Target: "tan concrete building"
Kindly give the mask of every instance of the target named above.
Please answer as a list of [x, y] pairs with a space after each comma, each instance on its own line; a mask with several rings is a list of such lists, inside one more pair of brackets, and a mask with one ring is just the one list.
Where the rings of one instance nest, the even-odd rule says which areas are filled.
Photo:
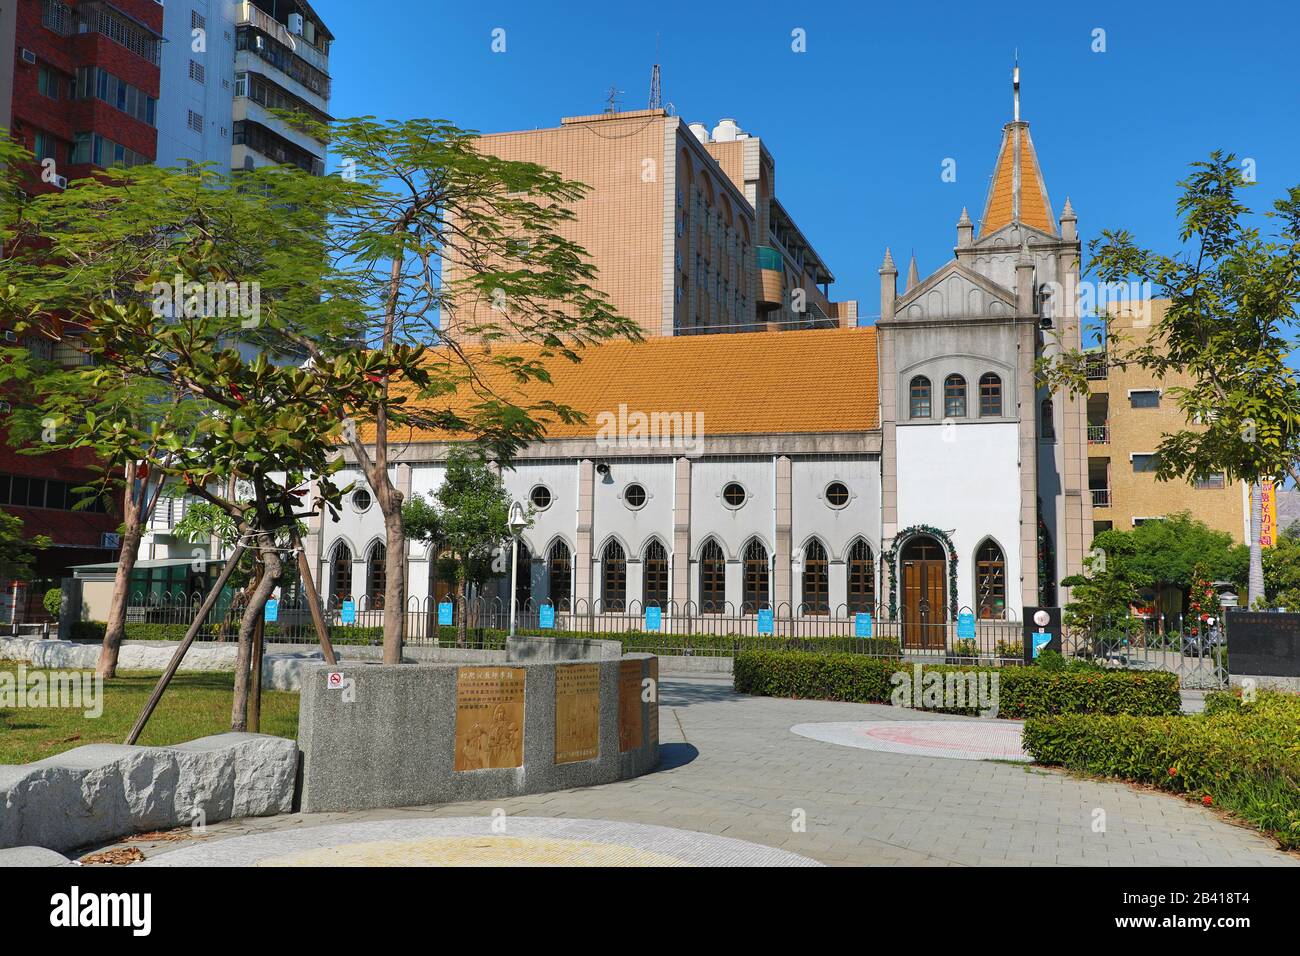
[[[483, 152], [507, 159], [535, 162], [592, 188], [574, 207], [575, 219], [564, 225], [563, 234], [587, 249], [599, 271], [598, 285], [620, 313], [635, 320], [647, 336], [756, 331], [857, 325], [856, 302], [831, 302], [828, 296], [834, 277], [775, 196], [775, 162], [761, 141], [725, 118], [711, 132], [701, 124], [688, 125], [659, 109], [566, 117], [558, 127], [483, 135], [478, 144]], [[485, 303], [444, 318], [449, 331], [474, 322]], [[444, 259], [444, 279], [456, 277], [449, 263]]]
[[[1227, 482], [1221, 472], [1194, 483], [1155, 480], [1155, 452], [1163, 434], [1187, 427], [1184, 415], [1168, 391], [1170, 387], [1190, 383], [1187, 375], [1173, 374], [1160, 381], [1143, 368], [1108, 365], [1104, 351], [1089, 366], [1088, 433], [1089, 487], [1091, 491], [1095, 532], [1108, 529], [1128, 530], [1145, 520], [1186, 511], [1212, 528], [1231, 533], [1239, 543], [1248, 540], [1248, 489], [1244, 482]], [[1169, 300], [1152, 300], [1148, 302], [1117, 303], [1110, 310], [1106, 334], [1123, 336], [1123, 349], [1146, 342], [1150, 331], [1163, 319]]]

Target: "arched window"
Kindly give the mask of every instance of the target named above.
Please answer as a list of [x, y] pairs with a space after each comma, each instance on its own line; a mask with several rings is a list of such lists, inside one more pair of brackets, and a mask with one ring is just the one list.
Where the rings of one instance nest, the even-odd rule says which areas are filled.
[[721, 548], [717, 542], [711, 539], [702, 547], [699, 565], [699, 610], [704, 613], [720, 613], [725, 610], [726, 594], [725, 580], [726, 572], [725, 558]]
[[999, 417], [1003, 414], [1002, 409], [1002, 383], [1000, 378], [997, 374], [990, 372], [981, 376], [979, 385], [980, 389], [980, 417]]
[[571, 606], [572, 568], [571, 553], [566, 543], [557, 540], [552, 546], [548, 555], [549, 595], [554, 607], [561, 610], [569, 610]]
[[931, 417], [931, 382], [926, 376], [914, 376], [910, 382], [909, 417], [914, 419]]
[[978, 616], [982, 619], [1004, 619], [1006, 612], [1006, 571], [1004, 555], [998, 545], [991, 540], [986, 540], [978, 549], [976, 555], [976, 593]]
[[386, 548], [384, 544], [377, 542], [371, 547], [367, 560], [367, 582], [366, 593], [368, 609], [373, 610], [383, 609], [386, 586]]
[[666, 550], [659, 541], [653, 540], [646, 547], [643, 558], [643, 607], [648, 608], [654, 606], [662, 608], [666, 606], [668, 601], [668, 560]]
[[871, 613], [875, 603], [875, 573], [873, 552], [865, 540], [858, 539], [850, 549], [847, 565], [847, 600], [849, 613]]
[[340, 541], [335, 547], [331, 563], [331, 594], [336, 605], [341, 605], [343, 601], [352, 599], [352, 575], [353, 555], [348, 546]]
[[960, 374], [951, 374], [944, 381], [944, 413], [946, 418], [964, 418], [967, 413], [967, 397], [966, 380]]
[[829, 613], [828, 596], [828, 565], [826, 549], [818, 540], [814, 539], [805, 547], [802, 580], [804, 613], [809, 614], [824, 615]]
[[622, 546], [615, 541], [609, 541], [602, 554], [602, 586], [601, 590], [602, 610], [608, 612], [623, 612], [626, 608], [626, 557]]
[[1040, 410], [1041, 436], [1044, 440], [1054, 441], [1056, 437], [1054, 425], [1054, 406], [1051, 399], [1046, 399], [1041, 402]]
[[768, 554], [762, 543], [757, 539], [751, 539], [744, 552], [744, 564], [742, 612], [747, 614], [754, 613], [769, 604], [769, 565]]

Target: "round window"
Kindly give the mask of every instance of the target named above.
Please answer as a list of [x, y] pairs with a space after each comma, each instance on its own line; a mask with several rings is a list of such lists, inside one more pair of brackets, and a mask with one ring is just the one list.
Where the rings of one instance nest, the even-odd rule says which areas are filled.
[[544, 510], [549, 507], [552, 501], [552, 497], [551, 493], [547, 487], [543, 485], [538, 485], [532, 489], [530, 496], [530, 500], [534, 507], [540, 510]]
[[371, 504], [372, 500], [370, 493], [364, 489], [358, 489], [352, 496], [352, 504], [356, 511], [361, 512], [367, 511]]
[[850, 494], [846, 485], [841, 482], [833, 482], [827, 486], [825, 493], [826, 500], [831, 507], [838, 508], [844, 507], [850, 501]]
[[643, 486], [634, 483], [627, 486], [624, 491], [624, 500], [628, 507], [635, 509], [641, 508], [645, 503], [647, 499], [647, 494]]
[[743, 486], [736, 482], [730, 482], [724, 488], [722, 494], [724, 502], [730, 507], [737, 508], [743, 505], [747, 499], [747, 494]]

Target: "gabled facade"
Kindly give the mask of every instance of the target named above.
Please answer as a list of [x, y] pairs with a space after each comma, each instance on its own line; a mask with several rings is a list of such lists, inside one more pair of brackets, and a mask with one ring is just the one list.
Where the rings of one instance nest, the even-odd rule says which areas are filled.
[[[985, 594], [1005, 592], [1007, 602], [1025, 607], [1061, 604], [1058, 581], [1080, 571], [1092, 534], [1091, 500], [1087, 492], [1086, 397], [1051, 395], [1035, 384], [1034, 362], [1055, 349], [1082, 346], [1073, 297], [1052, 291], [1077, 287], [1080, 252], [1075, 215], [1068, 201], [1056, 222], [1026, 123], [1018, 117], [1006, 125], [978, 233], [965, 208], [958, 222], [954, 258], [922, 281], [913, 259], [906, 288], [897, 292], [898, 270], [888, 250], [881, 268], [881, 317], [878, 323], [881, 396], [883, 547], [903, 546], [923, 528], [943, 529], [951, 540], [942, 544], [944, 559], [970, 562], [958, 576], [958, 602], [982, 613], [997, 610]], [[949, 570], [917, 560], [911, 569], [917, 589], [929, 593], [929, 576]], [[989, 576], [1006, 575], [1000, 588]]]

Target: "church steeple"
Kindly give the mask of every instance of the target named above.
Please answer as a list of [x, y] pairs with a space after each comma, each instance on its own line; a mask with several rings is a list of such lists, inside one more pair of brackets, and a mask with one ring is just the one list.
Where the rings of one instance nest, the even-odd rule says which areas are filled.
[[1004, 126], [1002, 142], [980, 225], [980, 236], [986, 236], [1014, 221], [1033, 227], [1051, 235], [1056, 235], [1056, 226], [1044, 182], [1029, 132], [1029, 124], [1020, 120], [1020, 76], [1017, 57], [1013, 70], [1013, 120]]

